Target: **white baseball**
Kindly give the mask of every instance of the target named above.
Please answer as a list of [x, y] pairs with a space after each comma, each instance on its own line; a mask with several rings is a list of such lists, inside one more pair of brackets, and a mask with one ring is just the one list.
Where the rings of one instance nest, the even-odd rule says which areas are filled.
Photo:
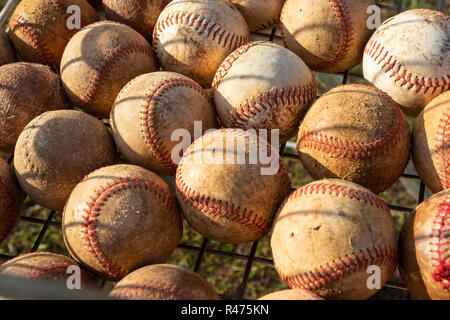
[[425, 9], [412, 9], [386, 20], [374, 34], [366, 46], [363, 61], [364, 77], [378, 88], [386, 92], [398, 103], [402, 106], [407, 114], [416, 116], [433, 98], [450, 89], [450, 17], [445, 15], [441, 12]]

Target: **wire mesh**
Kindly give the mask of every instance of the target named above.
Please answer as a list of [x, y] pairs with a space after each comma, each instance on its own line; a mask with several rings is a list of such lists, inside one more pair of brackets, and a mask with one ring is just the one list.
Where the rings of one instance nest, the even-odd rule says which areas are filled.
[[[258, 241], [252, 243], [251, 248], [248, 254], [241, 254], [219, 250], [209, 247], [210, 240], [204, 237], [200, 246], [187, 243], [179, 243], [178, 248], [191, 251], [198, 252], [198, 254], [193, 268], [195, 272], [199, 272], [206, 254], [233, 258], [246, 261], [243, 275], [236, 295], [221, 295], [222, 299], [237, 300], [244, 299], [250, 273], [254, 263], [263, 263], [273, 265], [273, 260], [269, 258], [256, 256]], [[42, 225], [41, 229], [30, 251], [31, 252], [36, 252], [45, 239], [49, 226], [55, 226], [61, 229], [61, 222], [55, 221], [56, 211], [50, 211], [49, 215], [44, 219], [22, 216], [21, 221], [28, 223]], [[280, 42], [281, 39], [278, 28], [275, 28], [267, 31], [254, 33], [251, 36], [259, 40], [264, 39], [273, 42]], [[417, 196], [417, 204], [421, 203], [424, 199], [425, 195], [425, 185], [417, 174], [404, 173], [401, 177], [421, 182]], [[407, 5], [406, 7], [403, 0], [398, 0], [396, 5], [391, 5], [378, 1], [377, 4], [380, 8], [391, 10], [396, 13], [399, 13], [409, 9]], [[348, 78], [364, 79], [360, 73], [348, 71], [338, 74], [341, 78], [341, 84], [351, 83]], [[300, 162], [297, 154], [289, 150], [285, 145], [280, 146], [280, 154], [285, 158], [295, 159]], [[400, 290], [407, 290], [397, 278], [396, 280], [390, 279], [385, 286]], [[402, 212], [406, 214], [410, 213], [413, 209], [387, 203], [392, 210]], [[436, 0], [436, 5], [435, 9], [443, 11], [445, 0]], [[16, 256], [10, 255], [0, 254], [0, 259], [7, 260], [14, 258]], [[4, 9], [11, 10], [10, 1]], [[101, 281], [99, 285], [100, 287], [104, 286], [105, 281]], [[8, 162], [11, 163], [13, 157], [9, 157]], [[396, 1], [390, 1], [392, 4]]]

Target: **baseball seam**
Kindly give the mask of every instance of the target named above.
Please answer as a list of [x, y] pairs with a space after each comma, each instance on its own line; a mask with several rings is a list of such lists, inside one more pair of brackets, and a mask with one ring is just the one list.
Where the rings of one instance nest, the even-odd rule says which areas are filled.
[[158, 111], [157, 106], [161, 97], [169, 91], [181, 87], [189, 88], [197, 92], [210, 102], [210, 98], [204, 89], [196, 83], [182, 78], [171, 78], [173, 79], [162, 80], [156, 83], [154, 86], [146, 96], [144, 105], [142, 105], [140, 113], [141, 115], [140, 119], [141, 131], [146, 143], [157, 158], [165, 167], [171, 170], [176, 170], [177, 166], [172, 161], [170, 152], [164, 145], [158, 133], [158, 128], [155, 123], [158, 119], [157, 114]]
[[[320, 70], [328, 69], [336, 67], [339, 63], [345, 59], [348, 53], [351, 48], [352, 43], [354, 34], [354, 29], [353, 22], [351, 18], [350, 12], [347, 5], [344, 0], [329, 0], [331, 8], [332, 8], [338, 25], [339, 36], [340, 38], [338, 47], [333, 57], [327, 61], [322, 61], [324, 62], [313, 64], [309, 63], [313, 69]], [[280, 28], [283, 43], [286, 48], [288, 48], [288, 44], [285, 38], [284, 28]], [[283, 18], [285, 13], [284, 6], [280, 17], [280, 21], [283, 22]]]
[[106, 76], [111, 70], [117, 62], [128, 55], [133, 54], [140, 53], [152, 57], [152, 52], [150, 47], [139, 43], [134, 42], [130, 42], [115, 48], [106, 56], [102, 63], [96, 71], [95, 75], [91, 81], [84, 95], [80, 99], [82, 105], [86, 105], [92, 101]]
[[84, 243], [91, 255], [95, 260], [100, 268], [106, 273], [117, 278], [121, 278], [128, 272], [120, 266], [112, 262], [103, 249], [97, 238], [97, 218], [101, 211], [101, 209], [109, 198], [118, 193], [125, 190], [139, 188], [153, 193], [171, 210], [175, 210], [176, 205], [167, 192], [154, 182], [138, 177], [133, 176], [131, 177], [125, 177], [113, 180], [107, 183], [106, 186], [102, 186], [94, 191], [95, 195], [91, 197], [91, 201], [86, 202], [87, 208], [83, 209], [85, 214], [81, 218], [85, 221], [81, 226], [82, 239]]
[[[241, 224], [250, 230], [259, 234], [265, 234], [269, 227], [270, 220], [259, 217], [258, 214], [253, 211], [222, 200], [213, 198], [195, 191], [183, 180], [183, 158], [178, 166], [176, 174], [176, 181], [177, 191], [183, 202], [199, 210], [206, 215], [216, 217], [218, 216]], [[266, 147], [270, 153], [276, 152], [271, 145], [265, 142], [257, 136], [247, 135], [244, 130], [237, 129], [219, 129], [223, 132], [227, 130], [227, 133], [235, 135], [242, 135], [249, 138], [249, 143], [254, 143], [262, 148]], [[290, 179], [280, 156], [279, 159], [279, 170], [281, 170], [282, 178], [286, 182], [286, 186], [290, 189]], [[209, 136], [217, 132], [213, 131], [204, 135], [201, 139], [194, 141], [193, 146]], [[260, 146], [261, 142], [265, 145]], [[252, 138], [256, 140], [254, 142]]]
[[30, 272], [30, 277], [37, 278], [44, 276], [66, 275], [67, 273], [66, 274], [67, 268], [71, 265], [68, 263], [53, 263], [51, 264], [39, 266], [34, 267]]
[[436, 154], [438, 165], [437, 172], [439, 177], [441, 188], [442, 190], [450, 188], [450, 108], [447, 108], [442, 117], [439, 121], [438, 126], [438, 130], [436, 140]]
[[193, 28], [198, 33], [212, 39], [213, 41], [218, 40], [218, 44], [224, 47], [228, 46], [230, 50], [234, 50], [243, 44], [249, 41], [248, 35], [239, 35], [223, 29], [221, 25], [215, 22], [210, 18], [196, 13], [182, 12], [176, 12], [178, 13], [173, 13], [163, 18], [158, 20], [157, 24], [154, 29], [153, 40], [153, 48], [160, 59], [160, 53], [158, 49], [158, 44], [161, 31], [162, 32], [168, 27], [179, 24], [183, 24]]
[[[416, 87], [416, 93], [423, 91], [424, 94], [431, 90], [434, 95], [438, 89], [442, 93], [450, 89], [450, 75], [437, 77], [427, 77], [414, 74], [401, 64], [381, 43], [375, 39], [371, 39], [366, 46], [364, 50], [364, 54], [372, 59], [374, 63], [376, 63], [381, 70], [388, 74], [395, 84], [399, 84], [400, 87], [410, 90]], [[441, 14], [448, 21], [450, 21], [450, 17]], [[436, 14], [441, 15], [431, 10], [428, 10]]]
[[167, 283], [160, 281], [148, 280], [150, 281], [144, 281], [130, 285], [119, 286], [113, 289], [117, 292], [117, 298], [129, 298], [143, 296], [158, 298], [161, 300], [179, 300], [182, 296], [184, 294], [183, 290], [179, 288], [175, 285]]
[[33, 48], [36, 52], [38, 58], [48, 65], [56, 65], [55, 59], [51, 53], [50, 53], [48, 48], [46, 44], [41, 37], [41, 35], [28, 23], [26, 21], [24, 17], [19, 15], [14, 14], [11, 18], [11, 23], [13, 27], [11, 29], [15, 28], [19, 28], [23, 34], [31, 40], [31, 44]]
[[[391, 147], [395, 146], [403, 139], [402, 130], [405, 127], [406, 123], [401, 110], [395, 102], [388, 96], [380, 90], [370, 86], [358, 85], [343, 85], [349, 87], [361, 87], [370, 88], [376, 91], [377, 93], [385, 95], [395, 107], [395, 111], [396, 115], [393, 124], [389, 127], [389, 131], [381, 138], [368, 142], [358, 142], [343, 140], [321, 133], [304, 131], [299, 133], [297, 144], [299, 152], [303, 148], [309, 148], [322, 151], [336, 155], [339, 157], [351, 159], [364, 159], [383, 155]], [[340, 88], [344, 86], [339, 86], [335, 88]]]
[[431, 247], [430, 252], [432, 256], [432, 261], [434, 261], [432, 276], [435, 281], [439, 283], [442, 289], [446, 290], [450, 289], [450, 197], [446, 197], [444, 201], [440, 202], [437, 209], [437, 213], [433, 222], [433, 225], [430, 244]]
[[316, 194], [340, 196], [354, 200], [361, 201], [373, 207], [379, 208], [389, 212], [390, 210], [386, 203], [379, 197], [374, 194], [370, 193], [366, 191], [360, 190], [345, 186], [329, 184], [325, 183], [319, 183], [315, 184], [309, 184], [305, 186], [299, 188], [293, 192], [291, 194], [285, 201], [285, 203], [280, 206], [280, 211], [286, 202], [302, 196], [304, 196]]
[[278, 24], [280, 21], [279, 17], [274, 17], [274, 18], [270, 20], [260, 24], [251, 29], [252, 32], [259, 31], [259, 30], [263, 30], [271, 28]]
[[332, 261], [317, 267], [310, 271], [288, 276], [282, 273], [275, 263], [275, 265], [277, 272], [285, 283], [292, 288], [312, 290], [322, 288], [333, 282], [337, 281], [352, 273], [355, 273], [366, 268], [371, 265], [376, 265], [380, 266], [384, 265], [389, 266], [395, 266], [397, 262], [396, 253], [395, 249], [387, 247], [372, 247], [335, 259]]

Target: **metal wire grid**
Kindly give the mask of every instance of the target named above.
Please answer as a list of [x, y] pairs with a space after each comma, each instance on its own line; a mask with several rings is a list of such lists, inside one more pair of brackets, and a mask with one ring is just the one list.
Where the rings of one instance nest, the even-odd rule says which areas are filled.
[[[273, 266], [273, 260], [267, 258], [255, 256], [258, 244], [258, 241], [252, 243], [249, 254], [241, 254], [212, 249], [208, 247], [210, 240], [204, 237], [201, 246], [192, 245], [188, 243], [180, 243], [177, 248], [199, 252], [194, 267], [194, 272], [199, 272], [205, 254], [209, 254], [239, 259], [247, 261], [242, 279], [236, 296], [221, 295], [222, 299], [235, 300], [243, 299], [249, 278], [250, 272], [254, 262], [272, 264]], [[22, 216], [20, 220], [30, 223], [43, 225], [36, 239], [30, 252], [36, 252], [39, 246], [44, 239], [49, 226], [53, 225], [61, 228], [61, 223], [54, 221], [56, 212], [51, 210], [46, 220], [37, 218]], [[401, 177], [420, 181], [420, 185], [417, 204], [421, 203], [424, 199], [425, 193], [425, 185], [418, 175], [404, 173]], [[404, 5], [404, 0], [398, 0], [396, 6], [377, 3], [380, 8], [394, 10], [398, 13], [408, 10]], [[273, 28], [270, 33], [254, 33], [255, 36], [263, 37], [269, 41], [281, 40], [280, 36], [276, 34], [277, 29]], [[351, 72], [348, 70], [340, 74], [342, 78], [341, 84], [347, 84], [349, 76], [363, 79], [361, 74]], [[282, 145], [280, 149], [280, 154], [285, 158], [289, 158], [299, 160], [298, 155], [294, 152], [290, 151], [286, 151], [286, 145]], [[388, 204], [391, 210], [407, 213], [413, 212], [411, 208], [402, 207]], [[389, 281], [385, 286], [403, 290], [407, 290], [401, 283]], [[437, 10], [443, 11], [445, 0], [437, 0]], [[0, 254], [0, 259], [8, 260], [14, 258], [15, 256]], [[9, 1], [4, 9], [11, 10], [11, 1]], [[101, 281], [100, 287], [104, 287], [105, 281]], [[12, 163], [12, 156], [7, 162]]]

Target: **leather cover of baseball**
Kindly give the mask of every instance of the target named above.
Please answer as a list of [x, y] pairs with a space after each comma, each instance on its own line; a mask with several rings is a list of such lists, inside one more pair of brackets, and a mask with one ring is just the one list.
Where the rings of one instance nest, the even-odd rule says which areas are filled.
[[20, 188], [13, 171], [9, 165], [4, 159], [0, 157], [0, 244], [4, 241], [20, 219], [24, 197], [22, 191]]
[[81, 18], [81, 28], [98, 20], [95, 10], [86, 0], [23, 0], [19, 2], [9, 22], [10, 37], [18, 53], [25, 61], [41, 63], [52, 66], [59, 67], [64, 49], [73, 35], [79, 31], [78, 29], [69, 30], [67, 23], [72, 14], [67, 13], [67, 8], [72, 5], [76, 5], [80, 8]]
[[157, 56], [164, 70], [181, 73], [193, 79], [205, 88], [210, 86], [216, 71], [221, 63], [229, 54], [240, 46], [248, 42], [250, 38], [249, 30], [246, 22], [239, 10], [226, 0], [174, 0], [165, 7], [158, 19], [153, 34], [153, 46]]
[[116, 284], [110, 294], [112, 297], [120, 299], [147, 300], [221, 300], [212, 285], [205, 279], [197, 273], [183, 267], [169, 264], [157, 264], [144, 267], [133, 272], [128, 275]]
[[188, 145], [194, 140], [194, 121], [201, 121], [202, 134], [207, 130], [218, 126], [214, 107], [206, 91], [197, 83], [183, 75], [171, 72], [154, 72], [137, 77], [125, 86], [119, 94], [111, 112], [111, 122], [113, 136], [121, 152], [131, 163], [142, 166], [162, 175], [175, 175], [177, 165], [173, 162], [172, 151], [180, 142], [171, 140], [175, 130], [184, 129], [189, 131], [191, 139]]
[[286, 290], [276, 291], [259, 298], [258, 300], [324, 300], [323, 298], [310, 291], [301, 289], [288, 289]]
[[435, 193], [450, 188], [450, 90], [434, 99], [427, 105], [416, 120], [414, 126], [412, 144], [412, 157], [416, 168], [421, 178], [428, 187]]
[[42, 65], [21, 62], [0, 66], [0, 150], [5, 152], [12, 153], [17, 140], [24, 127], [35, 117], [47, 111], [61, 109], [68, 107], [67, 99], [59, 76], [48, 67]]
[[[65, 285], [69, 276], [73, 273], [67, 273], [67, 268], [71, 266], [79, 266], [75, 261], [68, 257], [58, 254], [43, 252], [36, 252], [21, 255], [6, 262], [0, 266], [0, 274], [29, 279], [44, 280], [50, 280], [59, 282]], [[81, 284], [81, 288], [88, 286], [93, 286], [94, 281], [84, 270], [80, 268]]]
[[395, 271], [397, 264], [397, 237], [394, 222], [388, 207], [382, 199], [365, 188], [348, 181], [333, 179], [325, 179], [308, 184], [294, 191], [281, 206], [275, 221], [271, 241], [271, 246], [275, 265], [280, 276], [290, 288], [310, 290], [327, 299], [367, 299], [379, 290], [368, 288], [368, 279], [370, 275], [367, 271], [369, 266], [379, 266], [381, 286], [385, 283]]
[[153, 29], [156, 23], [158, 17], [164, 8], [171, 0], [119, 0], [121, 1], [113, 0], [103, 0], [102, 2], [106, 17], [109, 20], [120, 22], [128, 25], [140, 33], [145, 37], [151, 37], [153, 33]]
[[287, 49], [269, 42], [251, 42], [242, 46], [229, 55], [221, 65], [216, 74], [212, 86], [212, 91], [216, 108], [222, 125], [226, 127], [248, 129], [278, 129], [280, 143], [284, 143], [291, 139], [297, 132], [298, 126], [307, 109], [315, 99], [317, 90], [315, 78], [304, 62], [297, 56]]
[[[185, 218], [193, 229], [209, 239], [225, 243], [241, 243], [258, 240], [267, 234], [271, 226], [274, 215], [279, 205], [290, 192], [290, 181], [285, 168], [277, 151], [272, 148], [264, 139], [258, 138], [255, 134], [238, 129], [221, 129], [207, 134], [195, 141], [186, 151], [178, 166], [176, 176], [177, 195]], [[256, 159], [257, 153], [268, 154], [269, 166], [262, 163], [260, 156]], [[271, 166], [270, 172], [263, 172]]]
[[0, 29], [0, 66], [11, 63], [15, 62], [17, 58], [16, 53], [13, 47], [9, 37], [6, 32], [2, 29]]
[[25, 192], [36, 202], [50, 209], [61, 211], [72, 190], [87, 174], [100, 167], [115, 163], [117, 159], [116, 151], [113, 140], [104, 124], [99, 120], [80, 111], [72, 110], [59, 110], [45, 113], [35, 118], [25, 127], [18, 140], [14, 155], [14, 166], [18, 180]]
[[118, 280], [122, 278], [131, 271], [145, 265], [165, 262], [175, 249], [182, 235], [183, 229], [181, 217], [177, 203], [168, 185], [155, 173], [134, 165], [115, 165], [99, 169], [90, 174], [76, 186], [65, 206], [62, 219], [64, 240], [70, 253], [75, 260], [105, 279]]
[[401, 277], [413, 299], [428, 300], [426, 299], [441, 300], [450, 300], [450, 236], [449, 232], [450, 228], [450, 190], [444, 190], [434, 195], [418, 205], [414, 212], [409, 215], [406, 219], [400, 235], [399, 248], [399, 269]]
[[109, 118], [110, 112], [118, 93], [129, 81], [142, 74], [159, 70], [158, 66], [150, 45], [139, 33], [130, 27], [116, 22], [104, 21], [89, 25], [73, 36], [67, 45], [62, 58], [60, 73], [67, 94], [74, 105], [93, 115], [104, 118]]
[[386, 20], [375, 32], [365, 48], [363, 63], [364, 77], [377, 87], [386, 92], [398, 103], [402, 106], [405, 112], [410, 115], [417, 116], [420, 112], [433, 98], [450, 89], [450, 17], [445, 15], [441, 12], [427, 9], [412, 9]]
[[285, 1], [286, 0], [228, 0], [237, 7], [244, 17], [248, 25], [251, 32], [262, 30], [274, 27], [279, 24], [279, 19], [282, 7]]
[[339, 178], [357, 183], [377, 194], [382, 192], [395, 183], [404, 171], [409, 160], [410, 142], [410, 128], [399, 106], [386, 94], [371, 86], [357, 85], [344, 85], [332, 89], [317, 100], [307, 113], [299, 129], [297, 144], [300, 159], [307, 170], [314, 179], [329, 178]]
[[333, 73], [341, 72], [352, 68], [361, 63], [363, 56], [363, 49], [373, 32], [368, 28], [367, 23], [370, 15], [367, 11], [368, 7], [376, 3], [372, 0], [315, 0], [313, 5], [310, 0], [287, 0], [282, 9], [280, 20], [280, 27], [283, 40], [286, 47], [299, 55], [312, 70], [320, 72]]

